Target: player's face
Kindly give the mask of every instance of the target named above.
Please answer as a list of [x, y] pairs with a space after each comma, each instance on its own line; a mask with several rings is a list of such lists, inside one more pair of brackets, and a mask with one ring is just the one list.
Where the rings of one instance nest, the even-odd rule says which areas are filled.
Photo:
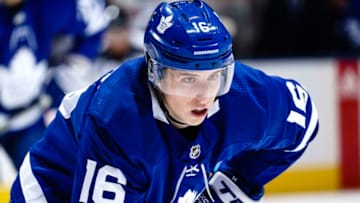
[[171, 116], [178, 121], [187, 124], [185, 125], [174, 125], [177, 127], [181, 128], [189, 126], [195, 126], [201, 124], [207, 115], [208, 111], [212, 105], [219, 90], [222, 71], [222, 69], [206, 71], [188, 71], [172, 69], [167, 69], [164, 73], [163, 78], [161, 82], [161, 86], [164, 91], [164, 103]]
[[216, 96], [219, 90], [221, 82], [221, 78], [224, 71], [224, 69], [219, 68], [221, 69], [202, 71], [180, 70], [178, 69], [167, 68], [163, 70], [162, 80], [160, 80], [159, 89], [164, 93], [168, 95], [172, 95], [191, 98], [211, 98]]

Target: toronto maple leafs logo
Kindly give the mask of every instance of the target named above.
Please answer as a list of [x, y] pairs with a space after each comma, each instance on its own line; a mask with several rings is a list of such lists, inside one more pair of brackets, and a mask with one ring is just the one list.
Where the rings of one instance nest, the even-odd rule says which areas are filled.
[[28, 47], [20, 47], [14, 55], [10, 62], [8, 68], [4, 68], [0, 65], [0, 83], [1, 87], [0, 96], [0, 102], [5, 108], [10, 109], [14, 109], [18, 108], [23, 107], [30, 103], [40, 94], [42, 86], [46, 78], [46, 71], [47, 65], [46, 61], [42, 61], [37, 64], [36, 57], [33, 51]]
[[193, 203], [196, 197], [196, 191], [188, 190], [185, 194], [184, 196], [179, 198], [178, 203]]
[[173, 24], [173, 20], [172, 22], [173, 16], [172, 15], [165, 17], [166, 16], [162, 16], [158, 25], [156, 28], [157, 30], [160, 34], [164, 34], [166, 30], [172, 26]]

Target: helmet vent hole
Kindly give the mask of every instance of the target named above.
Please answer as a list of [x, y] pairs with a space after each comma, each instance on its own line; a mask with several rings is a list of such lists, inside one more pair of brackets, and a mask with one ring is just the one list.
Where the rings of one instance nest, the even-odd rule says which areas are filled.
[[209, 14], [206, 12], [202, 12], [202, 15], [205, 20], [209, 22], [210, 20], [209, 21], [210, 17]]
[[189, 20], [187, 16], [183, 13], [181, 13], [181, 17], [186, 21], [189, 22]]
[[184, 43], [178, 40], [173, 40], [172, 42], [177, 45], [183, 45]]
[[209, 41], [213, 38], [198, 38], [199, 43], [200, 42], [204, 42]]
[[203, 5], [202, 1], [196, 0], [192, 1], [194, 2], [196, 6], [202, 7]]

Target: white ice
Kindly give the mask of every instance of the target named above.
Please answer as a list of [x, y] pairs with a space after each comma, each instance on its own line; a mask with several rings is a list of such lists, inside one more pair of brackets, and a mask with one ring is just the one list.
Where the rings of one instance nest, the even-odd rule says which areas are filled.
[[271, 194], [265, 195], [263, 202], [264, 203], [360, 203], [360, 189], [358, 190], [351, 190], [320, 192], [307, 192], [299, 193], [279, 194]]

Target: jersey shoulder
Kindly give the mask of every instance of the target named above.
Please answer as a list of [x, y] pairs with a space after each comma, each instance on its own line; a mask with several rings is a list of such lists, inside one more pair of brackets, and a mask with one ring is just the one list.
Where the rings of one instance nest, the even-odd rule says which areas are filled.
[[89, 110], [91, 115], [97, 117], [107, 123], [114, 119], [122, 119], [126, 116], [131, 116], [126, 118], [130, 120], [135, 116], [139, 115], [141, 109], [149, 107], [150, 102], [150, 93], [147, 86], [145, 71], [145, 61], [141, 58], [134, 59], [131, 59], [122, 64], [111, 73], [101, 79], [98, 83], [97, 89]]
[[237, 134], [242, 134], [244, 139], [248, 138], [249, 143], [257, 142], [257, 147], [261, 148], [265, 147], [269, 148], [288, 148], [296, 145], [306, 136], [306, 132], [311, 135], [315, 130], [318, 120], [316, 109], [311, 99], [309, 92], [299, 83], [295, 80], [282, 77], [269, 75], [261, 70], [237, 62], [235, 68], [235, 73], [233, 82], [229, 93], [221, 99], [224, 116], [229, 117], [230, 120], [234, 120], [233, 124], [226, 124]]
[[124, 63], [107, 76], [100, 81], [96, 91], [90, 104], [89, 105], [88, 114], [92, 119], [96, 126], [98, 128], [113, 140], [120, 148], [131, 151], [139, 148], [134, 146], [151, 146], [145, 142], [152, 142], [152, 139], [156, 139], [154, 134], [157, 132], [156, 122], [153, 117], [150, 92], [147, 83], [145, 63], [143, 58], [135, 58]]

